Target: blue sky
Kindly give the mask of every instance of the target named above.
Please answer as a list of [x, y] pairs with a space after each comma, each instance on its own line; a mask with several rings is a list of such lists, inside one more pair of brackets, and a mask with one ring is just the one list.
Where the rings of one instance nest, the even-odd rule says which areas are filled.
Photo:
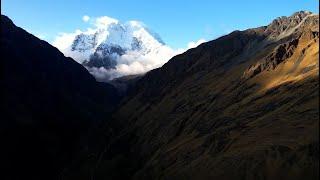
[[233, 30], [239, 29], [240, 30], [269, 24], [275, 18], [283, 15], [287, 16], [299, 10], [307, 10], [318, 13], [319, 4], [317, 0], [241, 0], [225, 0], [221, 1], [205, 0], [175, 0], [147, 0], [90, 0], [1, 0], [1, 12], [9, 17], [19, 26], [36, 35], [43, 36], [45, 40], [52, 42], [55, 37], [61, 32], [73, 32], [77, 29], [85, 29], [89, 26], [81, 20], [85, 14], [91, 17], [108, 16], [122, 21], [137, 20], [144, 22], [149, 28], [158, 33], [167, 44], [174, 48], [184, 47], [191, 41], [196, 41], [202, 38], [209, 40], [214, 39]]

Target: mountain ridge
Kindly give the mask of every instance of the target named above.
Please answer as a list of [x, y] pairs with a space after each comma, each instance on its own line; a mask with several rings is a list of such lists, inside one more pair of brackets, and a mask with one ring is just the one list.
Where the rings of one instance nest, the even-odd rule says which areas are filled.
[[82, 153], [88, 144], [89, 134], [100, 125], [110, 118], [110, 114], [115, 108], [120, 98], [115, 88], [110, 84], [96, 82], [94, 77], [81, 65], [72, 59], [66, 57], [57, 49], [46, 42], [41, 40], [15, 25], [8, 17], [1, 15], [1, 53], [3, 69], [2, 76], [2, 107], [1, 134], [3, 139], [2, 160], [5, 165], [3, 179], [57, 179], [64, 168], [69, 167], [75, 157]]
[[[127, 165], [120, 162], [117, 166], [124, 167], [123, 170], [130, 174], [124, 178], [143, 179], [236, 179], [240, 178], [247, 179], [315, 179], [319, 178], [318, 143], [319, 106], [317, 102], [319, 98], [318, 92], [319, 66], [318, 62], [319, 46], [318, 26], [319, 15], [310, 16], [290, 35], [278, 39], [273, 36], [282, 32], [281, 27], [271, 30], [266, 26], [240, 31], [236, 31], [212, 41], [204, 43], [197, 47], [174, 57], [160, 68], [147, 72], [136, 84], [136, 88], [132, 93], [122, 104], [114, 115], [115, 121], [119, 122], [119, 129], [122, 129], [113, 145], [115, 147], [128, 145], [130, 151], [120, 150], [117, 155], [110, 156], [106, 153], [104, 163], [117, 162], [114, 157], [127, 157], [128, 162], [139, 162]], [[303, 18], [298, 18], [297, 23], [293, 14], [283, 25], [287, 26], [293, 22], [299, 24]], [[97, 171], [102, 175], [105, 166], [101, 166]], [[298, 12], [303, 16], [309, 16], [304, 12]], [[256, 71], [253, 67], [258, 67], [262, 70]], [[251, 70], [254, 75], [247, 76]]]

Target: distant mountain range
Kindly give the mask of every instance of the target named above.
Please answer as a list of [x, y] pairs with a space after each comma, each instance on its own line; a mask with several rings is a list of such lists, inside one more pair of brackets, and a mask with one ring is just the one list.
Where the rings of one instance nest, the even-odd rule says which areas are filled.
[[[20, 179], [23, 171], [24, 178], [43, 179], [200, 179], [285, 179], [319, 179], [319, 15], [304, 11], [299, 11], [290, 16], [277, 18], [268, 25], [241, 31], [237, 31], [208, 42], [174, 57], [161, 67], [138, 76], [126, 76], [107, 83], [97, 83], [86, 69], [45, 42], [40, 40], [17, 27], [6, 16], [1, 16], [1, 45], [5, 48], [2, 57], [5, 66], [3, 87], [4, 91], [4, 118], [1, 129], [6, 139], [4, 142], [8, 179]], [[113, 57], [129, 52], [148, 53], [163, 45], [162, 41], [138, 24], [121, 25], [116, 23], [109, 26], [107, 31], [89, 34], [78, 34], [69, 50], [85, 56], [82, 62], [87, 67], [115, 68]]]

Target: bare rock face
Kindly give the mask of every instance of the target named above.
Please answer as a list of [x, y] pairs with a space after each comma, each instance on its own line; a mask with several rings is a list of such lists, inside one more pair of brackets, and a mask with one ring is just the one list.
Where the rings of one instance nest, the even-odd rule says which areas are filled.
[[284, 61], [292, 56], [297, 46], [299, 41], [298, 39], [295, 39], [290, 42], [278, 45], [270, 54], [260, 61], [257, 62], [257, 64], [250, 66], [244, 73], [243, 77], [246, 79], [251, 78], [255, 76], [264, 71], [267, 71], [275, 69], [278, 65]]
[[[243, 75], [244, 79], [251, 78], [264, 71], [268, 71], [274, 69], [281, 63], [290, 58], [295, 52], [298, 45], [300, 39], [308, 40], [312, 40], [316, 41], [319, 37], [319, 27], [318, 25], [319, 21], [319, 17], [309, 12], [302, 11], [296, 13], [289, 17], [284, 17], [278, 18], [271, 23], [267, 28], [265, 32], [269, 33], [270, 29], [273, 29], [271, 34], [269, 34], [268, 38], [272, 37], [277, 33], [279, 41], [284, 41], [280, 38], [285, 38], [291, 40], [289, 43], [288, 40], [284, 40], [286, 42], [277, 46], [271, 53], [261, 60], [256, 63], [256, 64], [251, 66], [245, 71]], [[286, 32], [291, 32], [291, 34], [286, 34], [286, 37], [285, 37], [280, 33]], [[310, 47], [305, 47], [307, 48], [302, 49], [301, 54], [304, 54], [306, 49]], [[280, 31], [277, 30], [280, 28]]]
[[306, 11], [295, 12], [292, 16], [287, 17], [285, 16], [280, 17], [276, 19], [270, 24], [267, 27], [265, 31], [270, 34], [269, 36], [273, 37], [277, 37], [282, 34], [290, 33], [291, 32], [292, 34], [292, 30], [298, 27], [302, 21], [303, 22], [307, 17], [314, 15], [310, 12]]
[[89, 50], [93, 48], [97, 45], [97, 34], [94, 34], [93, 36], [82, 34], [80, 34], [76, 36], [74, 41], [73, 42], [71, 46], [71, 50], [73, 51], [77, 51], [82, 52]]
[[120, 47], [121, 46], [113, 45], [113, 46], [102, 44], [103, 45], [99, 45], [94, 53], [94, 54], [91, 55], [88, 61], [84, 61], [82, 64], [87, 67], [94, 67], [98, 68], [103, 67], [107, 69], [111, 69], [116, 67], [117, 64], [116, 59], [120, 56], [124, 54], [126, 50]]

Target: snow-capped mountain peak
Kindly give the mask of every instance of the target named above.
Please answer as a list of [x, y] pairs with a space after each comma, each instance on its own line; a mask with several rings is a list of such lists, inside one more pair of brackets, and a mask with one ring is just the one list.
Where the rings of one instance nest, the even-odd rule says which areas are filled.
[[[109, 23], [99, 23], [96, 29], [89, 32], [83, 32], [75, 36], [75, 37], [70, 47], [67, 48], [65, 52], [72, 57], [81, 63], [85, 62], [86, 64], [98, 55], [100, 59], [109, 56], [111, 56], [106, 59], [117, 61], [113, 58], [110, 57], [115, 55], [115, 58], [124, 54], [129, 51], [136, 51], [142, 55], [155, 51], [160, 47], [164, 45], [163, 41], [154, 33], [152, 33], [141, 23], [137, 21], [130, 21], [126, 23], [120, 23], [115, 20], [111, 22], [108, 20]], [[105, 66], [102, 61], [100, 66], [99, 63], [95, 63], [96, 68], [103, 67], [107, 69], [115, 67]], [[115, 65], [118, 63], [110, 63]]]
[[115, 19], [104, 16], [105, 17], [96, 18], [93, 23], [93, 27], [89, 28], [85, 31], [78, 30], [74, 33], [65, 33], [61, 36], [57, 38], [53, 44], [58, 48], [67, 56], [69, 56], [85, 66], [98, 80], [104, 80], [125, 75], [145, 73], [150, 70], [161, 66], [180, 51], [173, 50], [164, 43], [158, 34], [154, 32], [141, 22], [137, 21], [129, 21], [123, 23]]

